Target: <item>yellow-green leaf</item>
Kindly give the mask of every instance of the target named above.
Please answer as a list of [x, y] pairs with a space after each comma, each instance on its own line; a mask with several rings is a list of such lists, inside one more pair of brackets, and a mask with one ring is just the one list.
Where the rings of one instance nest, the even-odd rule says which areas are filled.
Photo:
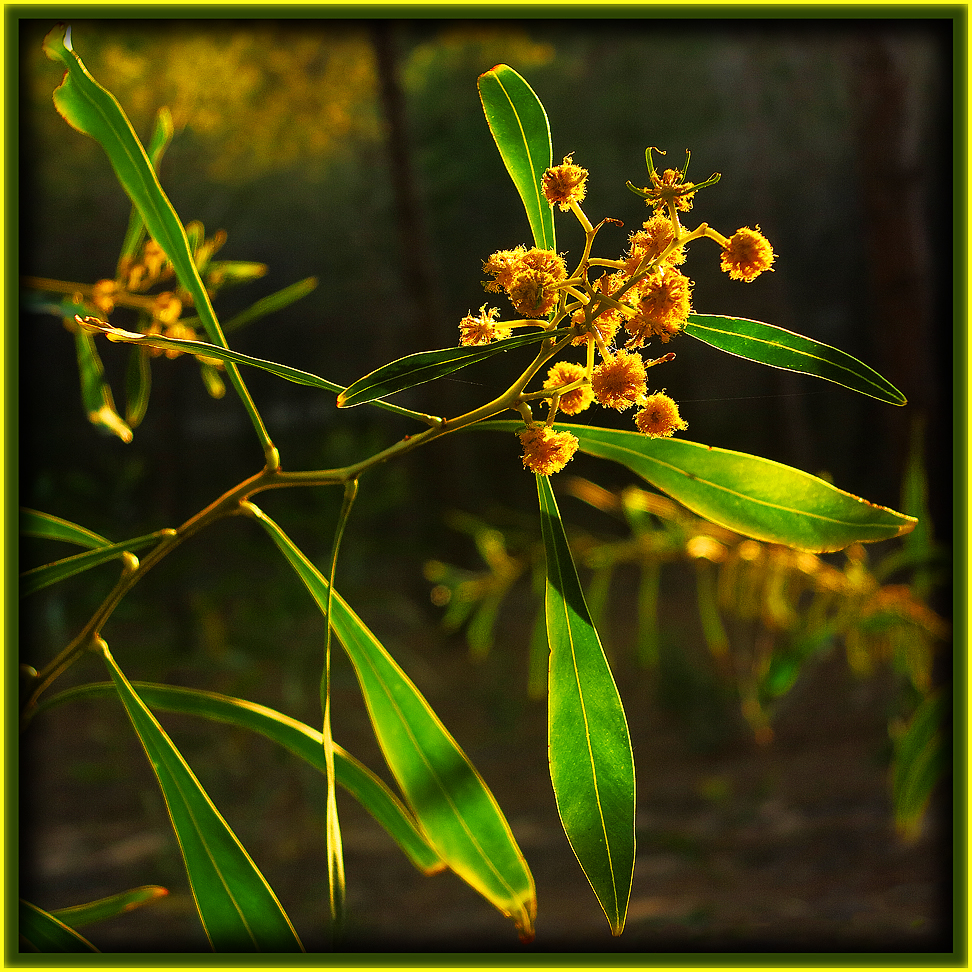
[[562, 337], [569, 333], [568, 328], [527, 334], [482, 346], [472, 346], [417, 352], [387, 364], [359, 379], [338, 395], [337, 407], [349, 407], [373, 401], [449, 374], [467, 366], [504, 352], [548, 339]]
[[102, 641], [102, 653], [113, 682], [158, 779], [183, 856], [190, 883], [202, 924], [215, 950], [229, 952], [302, 952], [303, 948], [287, 916], [269, 885], [230, 827], [214, 805], [181, 754], [116, 664], [106, 645]]
[[61, 540], [90, 548], [108, 546], [111, 541], [85, 528], [56, 516], [22, 507], [20, 511], [20, 534], [39, 538]]
[[620, 696], [587, 607], [548, 477], [537, 476], [547, 574], [545, 605], [548, 641], [550, 649], [548, 691], [548, 746], [551, 779], [561, 820], [572, 848], [601, 905], [615, 937], [622, 932], [632, 885], [635, 857], [635, 778], [632, 746]]
[[19, 903], [19, 932], [21, 945], [26, 945], [28, 950], [45, 953], [60, 952], [98, 952], [99, 950], [65, 923], [48, 912], [22, 899]]
[[69, 927], [75, 929], [131, 911], [168, 895], [168, 890], [163, 887], [151, 885], [133, 889], [90, 902], [53, 911], [51, 915]]
[[717, 315], [695, 315], [689, 315], [683, 331], [693, 337], [728, 353], [774, 367], [822, 378], [887, 403], [902, 406], [906, 404], [905, 396], [877, 372], [841, 350], [779, 327], [751, 320]]
[[542, 193], [542, 174], [552, 165], [552, 147], [549, 123], [543, 106], [527, 82], [508, 65], [499, 64], [479, 77], [478, 85], [485, 117], [505, 165], [522, 199], [537, 248], [552, 250], [556, 249], [553, 208]]
[[[717, 524], [758, 540], [782, 544], [813, 553], [838, 551], [856, 542], [874, 542], [903, 535], [914, 529], [916, 519], [869, 502], [837, 488], [819, 478], [771, 460], [679, 439], [651, 438], [634, 431], [620, 431], [580, 425], [556, 423], [556, 429], [571, 432], [578, 438], [580, 451], [621, 463], [697, 514]], [[522, 428], [521, 423], [498, 421], [483, 423], [478, 428], [513, 431]]]
[[20, 575], [20, 597], [24, 597], [37, 591], [113, 559], [121, 558], [124, 554], [145, 548], [175, 534], [175, 530], [165, 529], [142, 537], [103, 546], [44, 565], [24, 571]]
[[[253, 702], [203, 690], [136, 681], [131, 684], [146, 704], [155, 709], [197, 716], [258, 732], [323, 773], [325, 765], [321, 732], [277, 711]], [[432, 875], [446, 867], [422, 834], [413, 816], [380, 778], [336, 743], [334, 749], [336, 779], [385, 829], [419, 870]], [[37, 713], [75, 699], [115, 694], [112, 683], [93, 683], [72, 688], [44, 700], [38, 707]]]
[[[423, 696], [362, 621], [335, 591], [331, 603], [331, 624], [353, 665], [383, 754], [423, 832], [447, 865], [497, 908], [512, 918], [524, 941], [532, 938], [536, 904], [533, 878], [505, 818], [489, 788]], [[326, 580], [278, 526], [252, 503], [246, 503], [245, 510], [262, 524], [325, 613], [329, 589]]]

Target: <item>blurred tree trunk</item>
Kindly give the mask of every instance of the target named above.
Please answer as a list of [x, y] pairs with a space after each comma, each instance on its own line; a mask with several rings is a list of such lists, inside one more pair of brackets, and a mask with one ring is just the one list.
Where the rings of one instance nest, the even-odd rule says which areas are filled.
[[854, 107], [871, 295], [873, 339], [880, 356], [875, 366], [897, 384], [908, 399], [908, 407], [882, 409], [884, 455], [889, 456], [889, 471], [900, 484], [907, 459], [912, 422], [922, 422], [926, 430], [924, 463], [928, 476], [932, 518], [938, 538], [947, 541], [951, 532], [952, 457], [950, 413], [944, 407], [950, 398], [950, 339], [951, 335], [949, 189], [951, 184], [947, 160], [952, 158], [943, 117], [935, 115], [935, 107], [947, 93], [943, 78], [934, 78], [933, 95], [916, 91], [922, 65], [915, 63], [916, 52], [894, 35], [867, 31], [853, 48]]
[[381, 100], [386, 126], [386, 142], [396, 221], [400, 240], [400, 255], [404, 287], [414, 307], [416, 329], [425, 349], [437, 348], [445, 338], [440, 293], [435, 277], [434, 266], [410, 149], [403, 93], [399, 81], [392, 21], [374, 20], [371, 25], [379, 79]]
[[[411, 304], [413, 326], [407, 330], [407, 344], [402, 353], [446, 347], [457, 343], [457, 330], [447, 331], [440, 287], [438, 283], [410, 144], [404, 98], [399, 78], [394, 21], [376, 20], [371, 22], [371, 34], [375, 52], [386, 132], [386, 146], [395, 217], [400, 243], [400, 257], [404, 288]], [[450, 436], [430, 447], [437, 455], [408, 465], [416, 481], [418, 498], [406, 515], [406, 531], [416, 539], [428, 540], [442, 531], [442, 515], [449, 506], [454, 506], [470, 485], [464, 472], [471, 465], [462, 456], [470, 447], [467, 438]], [[448, 384], [440, 381], [423, 387], [423, 410], [446, 416], [455, 412]]]

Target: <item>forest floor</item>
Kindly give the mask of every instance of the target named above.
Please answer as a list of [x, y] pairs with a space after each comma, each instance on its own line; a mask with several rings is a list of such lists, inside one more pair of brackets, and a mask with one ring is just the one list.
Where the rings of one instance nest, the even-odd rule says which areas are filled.
[[[525, 960], [538, 953], [627, 954], [626, 962], [658, 963], [661, 954], [854, 952], [923, 953], [952, 950], [951, 823], [946, 793], [940, 794], [916, 840], [904, 842], [895, 831], [889, 802], [887, 720], [890, 680], [854, 678], [837, 652], [800, 680], [777, 716], [773, 742], [762, 746], [735, 730], [716, 745], [698, 710], [658, 706], [647, 675], [634, 666], [616, 665], [631, 729], [638, 777], [637, 859], [625, 933], [615, 940], [559, 824], [547, 771], [545, 704], [529, 701], [519, 668], [514, 682], [502, 657], [473, 664], [460, 640], [437, 633], [402, 645], [400, 659], [492, 788], [534, 873], [539, 901], [535, 941], [522, 946], [511, 924], [450, 872], [426, 877], [416, 871], [381, 828], [350, 798], [340, 800], [347, 878], [347, 927], [337, 951], [376, 954], [375, 964], [395, 964], [395, 953], [452, 953], [458, 965], [476, 953], [509, 953]], [[171, 890], [162, 901], [84, 930], [106, 952], [191, 952], [208, 951], [157, 787], [119, 708], [84, 702], [41, 716], [28, 734], [22, 758], [22, 895], [51, 910], [141, 885], [160, 884]], [[322, 780], [258, 737], [163, 714], [164, 723], [277, 892], [310, 952], [327, 950]], [[335, 724], [338, 741], [377, 771], [381, 764], [351, 673], [337, 674], [335, 710], [352, 712]]]

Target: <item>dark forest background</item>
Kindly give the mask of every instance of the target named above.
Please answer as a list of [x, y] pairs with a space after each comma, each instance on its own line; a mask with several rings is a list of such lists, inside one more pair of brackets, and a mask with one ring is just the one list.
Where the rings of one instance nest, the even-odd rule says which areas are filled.
[[[215, 308], [222, 319], [295, 280], [316, 275], [320, 286], [294, 306], [233, 336], [234, 348], [346, 383], [410, 351], [456, 345], [458, 320], [484, 303], [482, 261], [495, 250], [529, 242], [527, 220], [482, 116], [475, 79], [496, 63], [508, 63], [527, 79], [548, 111], [556, 162], [569, 153], [591, 173], [585, 210], [592, 219], [620, 218], [597, 238], [602, 256], [615, 256], [646, 214], [624, 183], [645, 184], [645, 146], [663, 148], [672, 166], [692, 152], [690, 179], [721, 172], [721, 182], [698, 195], [689, 225], [704, 219], [725, 233], [757, 223], [776, 249], [774, 272], [744, 286], [719, 273], [716, 247], [696, 243], [687, 262], [696, 311], [764, 320], [841, 348], [874, 367], [905, 393], [910, 403], [899, 410], [829, 384], [731, 358], [684, 336], [671, 344], [678, 358], [653, 377], [678, 401], [692, 440], [760, 455], [825, 476], [847, 491], [897, 509], [908, 449], [920, 431], [935, 534], [949, 541], [953, 516], [953, 24], [949, 19], [602, 19], [585, 20], [74, 20], [73, 44], [95, 77], [118, 97], [144, 142], [160, 105], [171, 106], [178, 130], [161, 166], [161, 181], [181, 217], [228, 233], [221, 258], [265, 262], [266, 277], [223, 295]], [[209, 399], [192, 360], [156, 361], [148, 415], [128, 445], [89, 426], [80, 403], [73, 342], [58, 318], [26, 312], [19, 324], [21, 504], [64, 516], [117, 540], [179, 523], [261, 466], [261, 452], [239, 402]], [[170, 678], [246, 695], [316, 722], [318, 649], [290, 650], [310, 637], [315, 610], [251, 531], [223, 523], [151, 574], [115, 616], [109, 641], [130, 677]], [[438, 622], [421, 565], [430, 557], [478, 567], [473, 545], [449, 529], [443, 514], [457, 509], [486, 519], [507, 508], [533, 513], [537, 498], [514, 439], [476, 434], [449, 438], [366, 477], [345, 539], [340, 586], [406, 667], [423, 664], [421, 630]], [[20, 21], [19, 273], [88, 283], [112, 275], [131, 209], [98, 145], [62, 122], [50, 101], [61, 74], [40, 49], [52, 21]], [[287, 468], [321, 468], [361, 459], [413, 429], [405, 421], [365, 407], [338, 413], [331, 396], [250, 370], [244, 374]], [[45, 660], [72, 636], [104, 592], [83, 578], [38, 595], [23, 618], [27, 659]], [[289, 490], [267, 494], [260, 502], [320, 563], [328, 551], [341, 491]], [[394, 399], [407, 407], [450, 415], [485, 401], [514, 373], [507, 360], [495, 360]], [[609, 487], [631, 481], [625, 471], [579, 456], [575, 471]], [[112, 344], [101, 349], [117, 400], [123, 398], [126, 349]], [[574, 254], [583, 239], [572, 219], [558, 213], [558, 246]], [[567, 498], [564, 517], [582, 522], [586, 508]], [[616, 422], [602, 410], [589, 421]]]

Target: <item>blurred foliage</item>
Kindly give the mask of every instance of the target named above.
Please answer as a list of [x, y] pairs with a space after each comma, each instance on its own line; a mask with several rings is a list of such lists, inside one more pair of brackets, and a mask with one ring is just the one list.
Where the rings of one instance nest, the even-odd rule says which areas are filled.
[[[839, 555], [820, 556], [746, 538], [702, 519], [665, 496], [633, 486], [615, 492], [576, 476], [566, 479], [566, 492], [624, 524], [628, 532], [619, 538], [574, 528], [570, 540], [578, 562], [587, 570], [586, 598], [609, 652], [617, 659], [623, 645], [612, 644], [610, 618], [628, 617], [621, 640], [644, 667], [657, 671], [659, 696], [673, 692], [672, 679], [704, 695], [710, 734], [725, 732], [724, 702], [730, 694], [759, 744], [771, 743], [778, 705], [807, 671], [842, 644], [849, 669], [862, 679], [890, 670], [898, 680], [896, 711], [888, 724], [893, 746], [891, 787], [896, 819], [904, 836], [915, 836], [934, 787], [948, 771], [944, 701], [932, 675], [936, 658], [947, 649], [951, 626], [926, 604], [928, 594], [947, 580], [948, 552], [925, 533], [921, 538], [881, 545], [883, 556], [873, 558], [863, 544], [855, 544]], [[506, 516], [501, 527], [465, 513], [452, 513], [449, 524], [472, 539], [485, 571], [432, 560], [425, 567], [432, 603], [444, 610], [442, 622], [447, 631], [464, 629], [472, 660], [482, 661], [495, 646], [501, 606], [524, 576], [532, 576], [540, 604], [530, 646], [529, 695], [542, 699], [546, 693], [547, 647], [542, 599], [543, 547], [534, 530]], [[663, 575], [671, 574], [681, 586], [694, 580], [698, 631], [709, 652], [708, 662], [690, 658], [689, 645], [694, 635], [677, 634], [660, 607]], [[612, 584], [624, 568], [634, 570], [638, 580], [633, 617], [611, 597]], [[925, 522], [927, 507], [921, 507], [923, 475], [912, 461], [903, 499]], [[680, 697], [677, 706], [690, 709], [698, 700]]]
[[[189, 30], [184, 22], [160, 26], [152, 22], [127, 21], [120, 24], [87, 24], [75, 21], [74, 30], [97, 77], [101, 77], [125, 109], [137, 131], [147, 130], [160, 103], [170, 107], [176, 132], [189, 132], [195, 137], [205, 162], [202, 177], [229, 183], [247, 182], [270, 171], [300, 163], [310, 164], [334, 154], [356, 138], [374, 139], [379, 130], [375, 91], [375, 64], [368, 34], [360, 25], [332, 23], [322, 36], [283, 21], [225, 21]], [[51, 66], [37, 46], [27, 51], [31, 76], [31, 100], [49, 107]], [[50, 125], [57, 137], [63, 135], [52, 115]]]

